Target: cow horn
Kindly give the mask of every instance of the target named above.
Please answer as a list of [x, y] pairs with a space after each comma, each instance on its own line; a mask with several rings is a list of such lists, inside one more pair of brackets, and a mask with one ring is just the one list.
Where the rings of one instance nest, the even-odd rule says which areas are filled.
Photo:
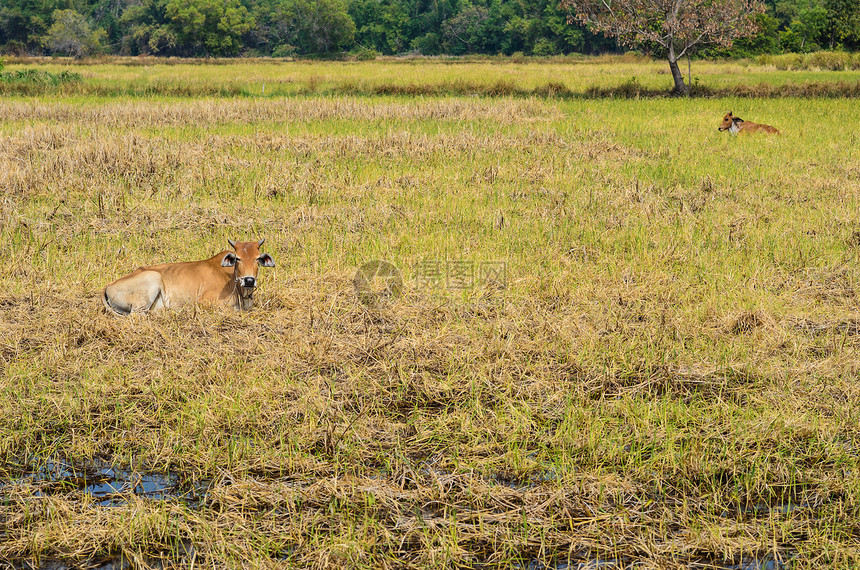
[[235, 249], [236, 248], [236, 244], [230, 239], [228, 238], [227, 242], [228, 240], [229, 245]]
[[258, 247], [262, 247], [263, 244], [265, 240], [265, 238], [260, 240], [259, 239]]

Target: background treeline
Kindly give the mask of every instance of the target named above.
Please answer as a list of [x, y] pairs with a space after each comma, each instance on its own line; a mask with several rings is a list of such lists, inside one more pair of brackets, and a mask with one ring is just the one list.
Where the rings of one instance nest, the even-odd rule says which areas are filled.
[[[575, 53], [589, 54], [619, 51], [615, 42], [570, 23], [556, 0], [1, 0], [0, 5], [0, 51], [13, 55], [50, 54], [81, 56], [103, 53], [131, 55], [146, 54], [170, 56], [289, 56], [354, 52], [360, 58], [383, 54], [522, 54], [544, 56]], [[741, 40], [729, 51], [703, 51], [704, 55], [741, 56], [860, 48], [860, 0], [767, 0], [768, 12], [760, 17], [761, 32], [755, 37]]]

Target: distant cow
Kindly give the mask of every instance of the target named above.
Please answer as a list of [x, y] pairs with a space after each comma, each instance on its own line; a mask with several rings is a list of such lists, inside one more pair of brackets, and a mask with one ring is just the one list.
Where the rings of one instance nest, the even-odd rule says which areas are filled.
[[227, 240], [235, 252], [224, 251], [208, 259], [190, 262], [161, 264], [139, 268], [130, 274], [106, 286], [103, 292], [103, 301], [108, 310], [121, 315], [127, 315], [133, 312], [142, 312], [196, 302], [202, 302], [229, 305], [239, 310], [249, 310], [253, 303], [253, 294], [257, 285], [258, 266], [274, 267], [274, 260], [268, 253], [259, 253], [264, 240], [238, 243]]
[[729, 111], [724, 117], [722, 122], [718, 129], [720, 132], [728, 130], [732, 135], [745, 134], [749, 134], [754, 132], [761, 131], [773, 134], [780, 134], [779, 130], [772, 126], [763, 124], [759, 124], [746, 121], [738, 117], [733, 116], [732, 111]]

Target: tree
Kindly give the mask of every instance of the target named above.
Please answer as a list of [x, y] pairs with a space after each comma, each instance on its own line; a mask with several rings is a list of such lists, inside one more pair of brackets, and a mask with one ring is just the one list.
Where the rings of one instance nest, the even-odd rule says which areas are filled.
[[685, 55], [689, 55], [697, 48], [710, 44], [729, 48], [735, 39], [753, 35], [757, 32], [756, 17], [767, 9], [761, 0], [562, 0], [562, 4], [574, 12], [576, 19], [605, 34], [617, 38], [621, 43], [650, 52], [662, 53], [668, 60], [674, 83], [674, 93], [679, 94], [689, 93], [677, 62]]
[[443, 25], [443, 35], [448, 42], [451, 52], [455, 54], [474, 53], [480, 42], [482, 29], [488, 18], [488, 10], [479, 6], [467, 6], [456, 15], [446, 20]]
[[347, 13], [345, 3], [341, 0], [279, 0], [267, 17], [271, 36], [270, 41], [275, 45], [295, 46], [300, 54], [327, 54], [341, 51], [353, 45], [355, 33], [355, 24]]
[[1, 0], [0, 5], [0, 44], [16, 43], [12, 45], [27, 51], [42, 49], [44, 37], [51, 23], [51, 15], [56, 6], [51, 3], [38, 0]]
[[355, 41], [358, 45], [368, 48], [372, 48], [386, 54], [393, 54], [401, 52], [410, 45], [405, 31], [410, 22], [410, 16], [403, 10], [403, 6], [395, 2], [381, 2], [377, 0], [353, 0], [348, 3], [347, 12], [355, 26]]
[[825, 0], [824, 4], [827, 11], [828, 44], [831, 50], [837, 45], [842, 44], [846, 47], [860, 47], [860, 3], [855, 0]]
[[164, 2], [156, 0], [137, 0], [125, 8], [121, 15], [119, 22], [124, 31], [121, 40], [123, 52], [136, 55], [141, 54], [170, 54], [177, 46], [176, 34], [170, 24], [165, 13]]
[[820, 49], [819, 40], [824, 38], [827, 25], [828, 13], [821, 0], [781, 0], [776, 4], [775, 12], [783, 21], [787, 22], [786, 29], [779, 34], [783, 50], [801, 53]]
[[119, 46], [121, 43], [123, 32], [122, 26], [120, 20], [121, 15], [133, 0], [88, 0], [87, 5], [89, 6], [88, 11], [81, 12], [88, 13], [93, 23], [106, 31], [107, 44]]
[[53, 17], [53, 23], [44, 38], [44, 45], [49, 49], [55, 52], [65, 52], [69, 55], [79, 58], [101, 49], [101, 40], [106, 37], [106, 32], [101, 29], [92, 29], [86, 18], [74, 10], [54, 10]]
[[207, 55], [222, 56], [236, 55], [242, 47], [242, 38], [254, 25], [253, 18], [245, 7], [237, 0], [168, 0], [165, 6], [165, 13], [170, 23], [170, 27], [175, 34], [177, 44], [189, 48], [196, 53], [202, 52]]

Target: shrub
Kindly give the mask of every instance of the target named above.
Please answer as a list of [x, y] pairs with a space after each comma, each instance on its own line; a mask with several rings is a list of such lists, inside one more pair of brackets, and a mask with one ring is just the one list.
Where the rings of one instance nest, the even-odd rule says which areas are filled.
[[567, 86], [560, 82], [551, 81], [542, 86], [535, 87], [533, 91], [533, 95], [548, 97], [569, 97], [573, 95], [573, 93]]
[[644, 88], [635, 76], [630, 79], [619, 86], [616, 93], [621, 97], [630, 98], [639, 98]]
[[26, 55], [27, 53], [26, 45], [22, 42], [17, 40], [11, 40], [2, 47], [2, 53], [20, 57]]
[[78, 73], [66, 71], [55, 73], [33, 69], [24, 69], [19, 71], [0, 73], [0, 82], [12, 84], [34, 84], [52, 86], [56, 86], [65, 83], [79, 82], [83, 77]]
[[441, 51], [441, 38], [438, 33], [428, 32], [427, 34], [418, 37], [412, 40], [411, 45], [412, 49], [418, 51], [423, 55], [438, 55]]
[[297, 47], [287, 44], [283, 44], [278, 46], [273, 50], [272, 55], [274, 57], [292, 57], [296, 55], [297, 51]]
[[804, 58], [802, 54], [788, 53], [789, 54], [771, 55], [763, 55], [758, 57], [758, 62], [764, 65], [772, 65], [779, 70], [795, 70], [802, 69], [804, 65]]
[[844, 70], [848, 67], [851, 60], [851, 54], [843, 52], [824, 51], [812, 52], [806, 56], [806, 68], [814, 67], [820, 69], [833, 71]]
[[374, 49], [370, 48], [362, 48], [354, 52], [357, 61], [370, 61], [375, 60], [379, 56], [379, 52]]
[[516, 84], [512, 81], [504, 79], [501, 79], [483, 89], [484, 94], [492, 96], [511, 96], [520, 93], [520, 90]]
[[540, 38], [534, 44], [532, 52], [534, 56], [551, 56], [557, 54], [557, 48], [554, 42], [547, 38]]
[[789, 53], [777, 55], [762, 55], [757, 58], [758, 63], [765, 65], [772, 65], [779, 70], [802, 70], [817, 69], [834, 71], [860, 68], [860, 54], [852, 54], [845, 52], [820, 51], [807, 54]]

